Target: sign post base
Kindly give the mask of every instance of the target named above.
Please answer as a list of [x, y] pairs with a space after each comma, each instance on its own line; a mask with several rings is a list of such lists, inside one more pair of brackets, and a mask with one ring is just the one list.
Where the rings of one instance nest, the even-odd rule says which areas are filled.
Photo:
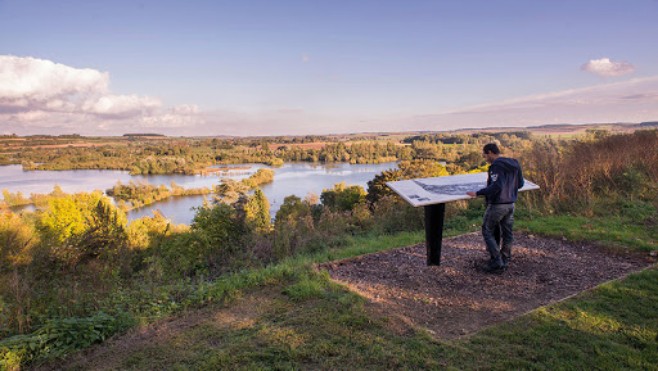
[[440, 265], [443, 229], [445, 213], [445, 204], [442, 203], [424, 206], [425, 218], [425, 227], [427, 256], [427, 265]]

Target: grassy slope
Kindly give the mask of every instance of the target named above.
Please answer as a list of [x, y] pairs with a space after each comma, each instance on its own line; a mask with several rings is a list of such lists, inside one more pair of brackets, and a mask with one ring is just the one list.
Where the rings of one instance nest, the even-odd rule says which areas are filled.
[[[276, 368], [418, 368], [569, 369], [611, 368], [658, 369], [658, 269], [653, 268], [604, 285], [561, 303], [538, 309], [513, 321], [492, 327], [466, 339], [439, 343], [422, 331], [400, 332], [399, 327], [373, 314], [363, 299], [329, 280], [327, 275], [313, 271], [312, 264], [420, 242], [424, 239], [420, 232], [391, 237], [357, 238], [343, 249], [289, 260], [265, 270], [243, 273], [216, 284], [215, 291], [233, 297], [244, 294], [249, 300], [237, 300], [226, 308], [213, 307], [214, 315], [200, 325], [177, 330], [166, 338], [140, 344], [109, 360], [89, 359], [87, 366], [106, 366], [122, 368]], [[618, 220], [590, 218], [586, 220], [560, 216], [519, 220], [519, 226], [533, 233], [568, 236], [573, 239], [593, 239], [618, 245], [630, 243], [633, 250], [656, 249], [654, 231], [650, 223], [627, 235], [640, 240], [618, 239], [620, 230], [625, 230], [623, 218]], [[261, 310], [236, 326], [228, 325], [220, 319], [226, 310], [248, 314], [254, 303], [260, 303]], [[578, 223], [587, 223], [593, 226], [591, 230]]]
[[220, 309], [214, 316], [198, 325], [180, 330], [153, 341], [141, 343], [109, 361], [101, 358], [80, 366], [150, 369], [173, 368], [216, 368], [239, 369], [278, 368], [346, 368], [355, 369], [442, 368], [449, 366], [468, 369], [479, 368], [508, 369], [579, 369], [602, 368], [656, 369], [658, 362], [657, 322], [655, 315], [658, 311], [658, 270], [652, 269], [631, 276], [623, 281], [610, 283], [562, 303], [539, 309], [514, 321], [490, 328], [464, 340], [448, 342], [437, 342], [423, 332], [401, 334], [391, 327], [386, 319], [371, 316], [360, 297], [331, 282], [323, 275], [311, 275], [283, 286], [274, 286], [255, 298], [266, 310], [228, 327], [221, 319], [223, 313]]

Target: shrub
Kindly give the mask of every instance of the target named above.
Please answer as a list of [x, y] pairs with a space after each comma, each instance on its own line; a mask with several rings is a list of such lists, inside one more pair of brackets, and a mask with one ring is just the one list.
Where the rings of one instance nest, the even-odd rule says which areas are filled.
[[561, 211], [590, 212], [593, 205], [603, 199], [622, 199], [634, 197], [644, 200], [655, 200], [658, 194], [658, 131], [637, 131], [631, 134], [611, 135], [599, 136], [590, 141], [577, 141], [569, 144], [563, 152], [560, 143], [553, 141], [540, 142], [523, 156], [526, 176], [536, 182], [543, 189], [538, 194], [545, 207]]
[[84, 318], [68, 318], [51, 320], [33, 333], [26, 335], [18, 335], [4, 339], [0, 343], [0, 368], [10, 368], [34, 361], [62, 357], [73, 350], [85, 348], [94, 343], [100, 342], [112, 335], [128, 328], [134, 324], [133, 319], [125, 314], [115, 318], [104, 313], [100, 312], [93, 316]]
[[410, 205], [396, 196], [386, 196], [381, 199], [375, 204], [374, 217], [375, 229], [381, 233], [394, 233], [404, 231], [413, 231], [423, 229], [424, 216], [422, 208], [415, 208]]
[[344, 182], [342, 182], [334, 185], [333, 189], [325, 189], [321, 194], [320, 199], [323, 205], [334, 211], [351, 211], [357, 204], [365, 202], [366, 191], [360, 186], [355, 185], [347, 187]]
[[387, 170], [375, 176], [372, 180], [368, 182], [368, 187], [366, 199], [371, 205], [377, 203], [382, 197], [395, 195], [393, 191], [386, 185], [386, 182], [409, 179], [442, 176], [448, 175], [446, 167], [435, 161], [429, 160], [415, 160], [413, 161], [402, 161], [398, 163], [398, 169], [393, 169]]
[[98, 192], [92, 193], [82, 193], [60, 197], [55, 197], [48, 200], [48, 207], [42, 212], [38, 213], [37, 222], [39, 230], [49, 246], [53, 255], [61, 262], [70, 267], [74, 267], [80, 263], [103, 255], [109, 257], [115, 255], [123, 248], [127, 246], [128, 237], [125, 230], [127, 222], [125, 214], [112, 205], [108, 198], [104, 197]]
[[287, 196], [276, 215], [274, 233], [274, 254], [280, 259], [295, 254], [301, 250], [315, 234], [315, 227], [311, 204], [295, 196]]

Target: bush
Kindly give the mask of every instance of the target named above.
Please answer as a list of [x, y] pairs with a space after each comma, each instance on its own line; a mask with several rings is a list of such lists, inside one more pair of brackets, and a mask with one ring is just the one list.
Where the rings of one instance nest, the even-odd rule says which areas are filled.
[[347, 187], [344, 182], [342, 182], [334, 185], [333, 189], [325, 189], [321, 194], [320, 199], [323, 205], [333, 211], [350, 211], [358, 204], [365, 202], [366, 191], [360, 186], [355, 185]]
[[375, 176], [372, 180], [368, 182], [368, 187], [366, 199], [372, 205], [379, 201], [382, 197], [394, 195], [394, 193], [386, 184], [386, 182], [418, 178], [431, 177], [435, 177], [449, 175], [446, 169], [446, 167], [435, 161], [431, 160], [416, 160], [412, 161], [402, 161], [398, 163], [398, 169], [393, 169], [387, 170]]
[[310, 239], [315, 232], [314, 220], [312, 213], [312, 206], [309, 202], [303, 201], [298, 196], [289, 196], [285, 198], [283, 203], [276, 214], [273, 241], [275, 256], [279, 259], [292, 255], [301, 250]]
[[424, 224], [424, 217], [423, 208], [415, 208], [399, 198], [398, 196], [386, 196], [381, 199], [375, 204], [374, 217], [375, 228], [378, 232], [390, 234], [405, 231], [414, 231], [422, 229]]
[[34, 332], [28, 335], [17, 335], [0, 341], [0, 368], [14, 368], [22, 364], [43, 360], [61, 357], [74, 350], [85, 348], [92, 344], [103, 341], [108, 337], [118, 332], [123, 331], [135, 324], [130, 316], [124, 314], [117, 317], [113, 317], [101, 312], [93, 316], [84, 318], [68, 318], [51, 320]]
[[649, 201], [658, 199], [658, 131], [637, 131], [631, 134], [600, 136], [591, 141], [576, 141], [566, 146], [554, 141], [546, 141], [540, 142], [523, 156], [525, 175], [539, 185], [542, 189], [537, 195], [543, 207], [560, 212], [570, 211], [580, 213], [591, 213], [593, 205], [602, 201], [632, 198]]
[[70, 267], [74, 267], [83, 262], [102, 256], [111, 257], [127, 246], [128, 238], [125, 230], [127, 222], [125, 214], [112, 205], [109, 199], [98, 192], [89, 194], [83, 193], [48, 199], [48, 207], [42, 212], [38, 213], [37, 221], [39, 230], [50, 248], [53, 255], [61, 262]]

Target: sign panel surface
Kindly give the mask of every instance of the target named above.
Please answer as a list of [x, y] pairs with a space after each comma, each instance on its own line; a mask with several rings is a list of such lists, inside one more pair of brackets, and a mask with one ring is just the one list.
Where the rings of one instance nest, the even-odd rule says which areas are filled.
[[[390, 188], [413, 206], [416, 207], [449, 202], [471, 198], [465, 193], [469, 191], [474, 192], [486, 187], [487, 173], [482, 173], [447, 176], [428, 178], [422, 178], [390, 182], [386, 183]], [[533, 183], [525, 179], [525, 185], [518, 191], [526, 191], [539, 189], [540, 187]]]

